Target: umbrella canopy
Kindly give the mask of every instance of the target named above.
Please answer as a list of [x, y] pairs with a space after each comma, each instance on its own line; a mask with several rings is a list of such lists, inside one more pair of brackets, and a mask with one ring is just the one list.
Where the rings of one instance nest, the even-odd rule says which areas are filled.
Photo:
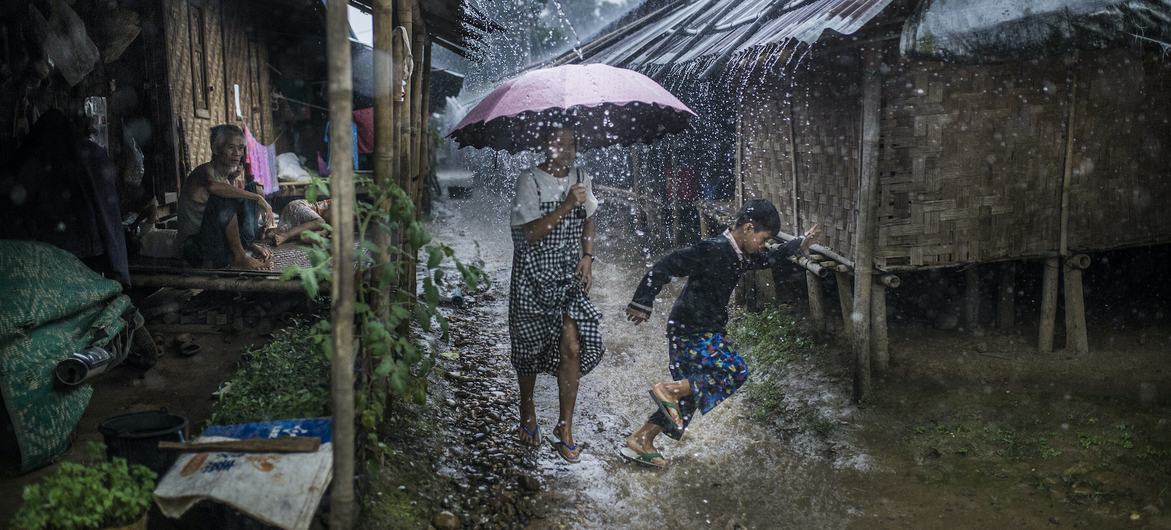
[[497, 87], [473, 108], [448, 135], [463, 146], [488, 147], [515, 153], [527, 150], [538, 150], [544, 147], [544, 131], [555, 124], [566, 123], [577, 131], [578, 151], [618, 144], [648, 143], [665, 135], [683, 130], [694, 112], [655, 81], [635, 71], [599, 64], [567, 65], [528, 72]]

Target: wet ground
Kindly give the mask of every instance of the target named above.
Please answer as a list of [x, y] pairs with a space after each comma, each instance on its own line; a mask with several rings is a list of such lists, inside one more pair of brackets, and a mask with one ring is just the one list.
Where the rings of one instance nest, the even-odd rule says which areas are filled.
[[[693, 423], [683, 441], [659, 440], [671, 467], [661, 471], [630, 465], [615, 454], [627, 435], [652, 411], [644, 389], [666, 377], [665, 311], [679, 286], [669, 286], [652, 321], [636, 328], [620, 317], [646, 262], [619, 227], [603, 230], [592, 296], [606, 317], [602, 328], [608, 351], [601, 365], [581, 381], [575, 437], [588, 446], [579, 465], [563, 463], [548, 446], [527, 452], [514, 443], [516, 384], [508, 359], [507, 288], [511, 249], [503, 207], [479, 194], [471, 199], [440, 202], [432, 228], [436, 238], [454, 247], [461, 260], [480, 261], [494, 283], [465, 307], [452, 309], [452, 341], [440, 364], [438, 448], [433, 466], [453, 488], [436, 487], [435, 510], [449, 510], [460, 517], [465, 527], [594, 528], [710, 527], [715, 528], [984, 528], [995, 525], [1017, 528], [1170, 528], [1171, 432], [1166, 407], [1139, 408], [1133, 400], [1084, 396], [1039, 385], [1020, 386], [1011, 381], [967, 380], [898, 373], [878, 382], [876, 396], [864, 409], [850, 404], [847, 353], [828, 340], [813, 354], [793, 359], [752, 384], [770, 388], [785, 404], [775, 418], [761, 417], [767, 393], [750, 389]], [[557, 419], [557, 387], [553, 376], [538, 377], [536, 400], [542, 431], [548, 434]]]

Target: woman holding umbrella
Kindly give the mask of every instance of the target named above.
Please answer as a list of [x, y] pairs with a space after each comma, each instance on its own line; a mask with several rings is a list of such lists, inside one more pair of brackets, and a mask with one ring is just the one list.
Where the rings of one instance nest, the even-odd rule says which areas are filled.
[[519, 174], [511, 217], [514, 251], [509, 317], [513, 363], [521, 390], [519, 438], [522, 443], [539, 446], [541, 438], [532, 396], [537, 372], [556, 374], [559, 387], [560, 420], [549, 441], [564, 460], [577, 463], [582, 447], [574, 442], [572, 424], [579, 379], [597, 365], [604, 353], [599, 330], [600, 313], [587, 296], [592, 282], [594, 214], [598, 206], [589, 174], [573, 165], [578, 151], [618, 144], [647, 143], [685, 128], [694, 112], [654, 81], [634, 71], [599, 64], [567, 65], [528, 72], [497, 87], [475, 106], [448, 135], [464, 146], [489, 147], [515, 153], [527, 150], [544, 151], [546, 161]]
[[588, 174], [572, 164], [577, 154], [573, 128], [552, 126], [546, 134], [546, 161], [519, 174], [510, 218], [514, 251], [510, 293], [509, 322], [512, 350], [511, 360], [519, 375], [521, 420], [517, 433], [522, 443], [538, 445], [540, 438], [533, 397], [536, 375], [540, 372], [553, 373], [557, 376], [560, 412], [558, 423], [549, 441], [562, 458], [572, 463], [578, 461], [582, 447], [574, 443], [572, 431], [573, 417], [580, 377], [590, 372], [602, 358], [604, 350], [599, 329], [601, 314], [588, 298], [592, 278], [594, 215], [598, 206]]

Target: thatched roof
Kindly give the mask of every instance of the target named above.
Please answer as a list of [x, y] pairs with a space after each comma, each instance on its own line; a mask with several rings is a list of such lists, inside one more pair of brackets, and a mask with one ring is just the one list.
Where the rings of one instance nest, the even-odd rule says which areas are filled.
[[992, 62], [1027, 59], [1079, 48], [1103, 48], [1140, 43], [1153, 44], [1171, 51], [1171, 0], [1003, 0], [925, 0], [906, 23], [902, 38], [902, 53], [908, 57], [963, 62]]

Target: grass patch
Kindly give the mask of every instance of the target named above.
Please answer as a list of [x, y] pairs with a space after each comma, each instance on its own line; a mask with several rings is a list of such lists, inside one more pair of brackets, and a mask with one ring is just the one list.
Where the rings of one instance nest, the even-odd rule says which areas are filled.
[[249, 349], [241, 358], [240, 367], [221, 388], [219, 401], [214, 405], [209, 424], [245, 423], [281, 419], [328, 416], [329, 412], [329, 384], [330, 370], [329, 361], [311, 340], [312, 324], [295, 318], [284, 328], [274, 332], [272, 339], [259, 347]]
[[793, 409], [785, 404], [785, 390], [777, 381], [786, 366], [793, 360], [814, 352], [815, 342], [812, 337], [799, 323], [789, 306], [781, 305], [766, 308], [758, 312], [738, 312], [730, 323], [728, 332], [749, 362], [751, 376], [744, 389], [752, 398], [752, 415], [755, 420], [772, 424], [783, 424], [791, 428], [795, 427], [812, 433], [821, 438], [827, 438], [834, 430], [835, 424], [812, 411]]

